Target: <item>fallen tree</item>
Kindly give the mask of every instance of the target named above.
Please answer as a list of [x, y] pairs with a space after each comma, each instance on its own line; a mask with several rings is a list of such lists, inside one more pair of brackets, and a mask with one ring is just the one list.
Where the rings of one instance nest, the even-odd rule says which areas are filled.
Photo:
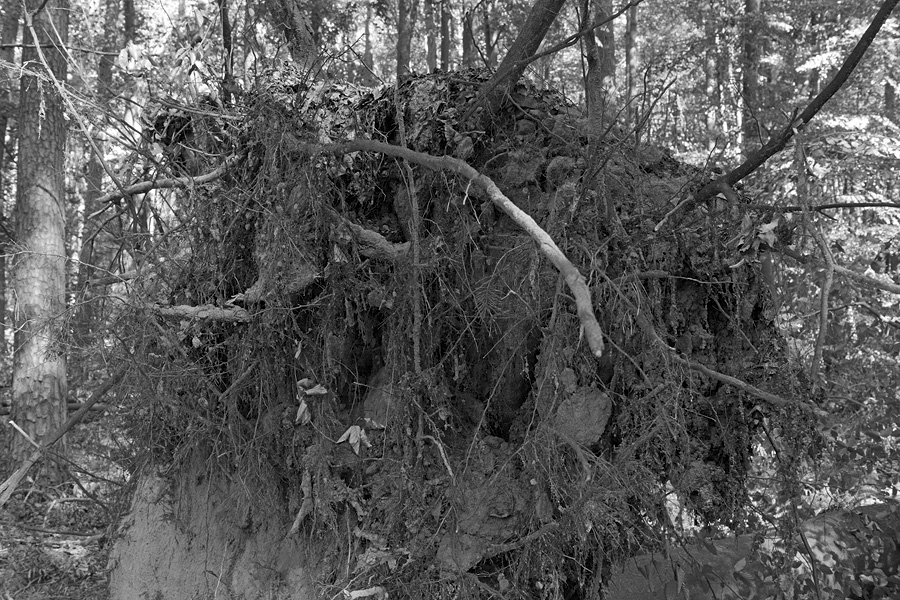
[[736, 208], [654, 230], [683, 191], [707, 178], [658, 150], [599, 138], [555, 93], [520, 84], [515, 93], [529, 99], [501, 109], [490, 133], [467, 130], [457, 121], [485, 77], [474, 72], [411, 78], [398, 89], [366, 90], [332, 84], [311, 88], [285, 71], [248, 97], [244, 127], [234, 133], [229, 172], [193, 187], [181, 204], [187, 219], [153, 251], [179, 260], [147, 260], [156, 270], [127, 281], [136, 293], [125, 333], [142, 368], [133, 432], [151, 453], [124, 535], [114, 552], [113, 598], [141, 592], [188, 596], [214, 593], [290, 595], [295, 585], [322, 595], [420, 597], [463, 593], [481, 597], [511, 589], [581, 598], [598, 597], [616, 563], [662, 545], [667, 535], [657, 520], [670, 485], [699, 520], [749, 523], [747, 472], [754, 437], [767, 422], [779, 427], [779, 441], [791, 455], [815, 452], [815, 403], [789, 363], [752, 247], [734, 236], [745, 216]]

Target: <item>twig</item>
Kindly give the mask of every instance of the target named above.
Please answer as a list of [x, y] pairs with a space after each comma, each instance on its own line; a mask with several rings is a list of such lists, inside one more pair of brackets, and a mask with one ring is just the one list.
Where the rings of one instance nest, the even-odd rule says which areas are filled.
[[343, 143], [320, 145], [307, 144], [294, 139], [295, 146], [308, 152], [325, 151], [337, 154], [345, 154], [359, 151], [376, 152], [398, 157], [436, 171], [448, 170], [457, 173], [483, 188], [493, 203], [504, 212], [538, 244], [539, 248], [563, 276], [575, 299], [578, 315], [592, 353], [598, 358], [603, 355], [604, 347], [602, 331], [593, 311], [591, 294], [583, 276], [564, 254], [547, 232], [540, 227], [531, 216], [524, 212], [502, 193], [493, 180], [480, 172], [466, 162], [451, 156], [434, 156], [393, 145], [371, 140], [355, 140]]
[[4, 506], [28, 471], [40, 458], [43, 453], [59, 441], [67, 431], [84, 418], [92, 406], [98, 402], [105, 394], [122, 380], [127, 372], [129, 365], [121, 365], [113, 375], [98, 388], [94, 392], [83, 404], [81, 408], [66, 421], [47, 441], [28, 457], [16, 471], [0, 485], [0, 507]]
[[40, 450], [40, 445], [26, 432], [14, 421], [10, 419], [9, 425], [15, 429], [22, 437], [34, 447]]
[[129, 271], [121, 273], [112, 274], [94, 279], [87, 282], [87, 286], [99, 286], [112, 285], [118, 283], [125, 282], [134, 279], [138, 276], [138, 271]]

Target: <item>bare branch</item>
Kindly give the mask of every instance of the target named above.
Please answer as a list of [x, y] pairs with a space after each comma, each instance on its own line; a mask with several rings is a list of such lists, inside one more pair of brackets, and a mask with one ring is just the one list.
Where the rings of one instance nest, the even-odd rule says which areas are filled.
[[713, 379], [732, 386], [750, 395], [765, 401], [773, 405], [785, 407], [796, 407], [808, 412], [823, 414], [822, 410], [804, 402], [787, 400], [779, 396], [760, 389], [738, 378], [716, 371], [697, 362], [686, 359], [671, 350], [668, 354], [677, 362]]
[[[219, 167], [208, 173], [194, 177], [185, 176], [181, 177], [139, 182], [107, 194], [97, 199], [97, 204], [105, 204], [133, 194], [141, 194], [156, 189], [179, 188], [185, 188], [210, 182], [220, 178], [232, 167], [237, 164], [240, 159], [238, 155], [233, 155], [224, 161]], [[92, 219], [105, 211], [108, 206], [88, 216], [88, 219]]]

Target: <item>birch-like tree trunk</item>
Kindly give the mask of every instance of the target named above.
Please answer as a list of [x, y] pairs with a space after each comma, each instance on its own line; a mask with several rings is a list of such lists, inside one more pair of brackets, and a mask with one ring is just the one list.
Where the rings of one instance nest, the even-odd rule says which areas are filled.
[[[67, 388], [65, 351], [61, 337], [65, 323], [65, 209], [64, 156], [66, 137], [63, 103], [54, 87], [30, 73], [44, 71], [34, 44], [40, 44], [54, 78], [64, 81], [66, 76], [66, 60], [56, 46], [67, 41], [69, 7], [66, 0], [29, 0], [24, 8], [31, 12], [37, 39], [33, 39], [28, 27], [24, 29], [22, 59], [26, 69], [21, 80], [19, 112], [19, 151], [15, 224], [17, 246], [13, 261], [15, 343], [13, 373], [12, 418], [37, 444], [51, 436], [65, 420]], [[22, 461], [34, 450], [20, 434], [12, 437], [11, 457], [15, 463]], [[64, 452], [64, 443], [54, 446], [57, 453]]]

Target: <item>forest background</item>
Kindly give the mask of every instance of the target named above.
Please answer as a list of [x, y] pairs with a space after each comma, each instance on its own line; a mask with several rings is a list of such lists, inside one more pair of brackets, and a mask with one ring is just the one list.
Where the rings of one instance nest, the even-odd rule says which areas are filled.
[[[22, 428], [4, 427], [8, 475], [33, 459], [33, 444], [52, 444], [58, 459], [43, 465], [50, 482], [67, 482], [85, 466], [97, 477], [78, 475], [70, 496], [92, 499], [95, 489], [128, 489], [129, 475], [155, 450], [133, 434], [141, 380], [133, 375], [136, 349], [143, 343], [134, 329], [134, 312], [159, 296], [159, 264], [186, 266], [188, 257], [165, 254], [179, 227], [201, 213], [192, 190], [216, 181], [237, 164], [222, 149], [230, 125], [249, 114], [236, 109], [283, 73], [299, 74], [311, 97], [337, 89], [345, 97], [435, 71], [468, 80], [496, 72], [533, 9], [532, 3], [488, 1], [304, 2], [79, 2], [6, 0], [2, 8], [0, 114], [0, 374], [0, 411]], [[796, 468], [791, 502], [782, 488], [773, 503], [767, 481], [777, 473], [777, 445], [766, 430], [755, 440], [755, 476], [746, 485], [753, 505], [774, 517], [801, 507], [806, 513], [884, 500], [896, 496], [900, 334], [900, 216], [897, 212], [900, 147], [896, 93], [900, 33], [896, 17], [887, 18], [856, 68], [809, 124], [794, 125], [799, 114], [834, 79], [880, 9], [886, 18], [892, 3], [800, 0], [775, 4], [759, 0], [614, 3], [610, 0], [543, 3], [559, 14], [537, 40], [542, 50], [521, 65], [534, 90], [551, 90], [601, 122], [606, 134], [639, 153], [657, 147], [715, 180], [789, 130], [794, 140], [720, 197], [730, 203], [738, 193], [750, 211], [732, 237], [764, 279], [772, 301], [772, 316], [801, 384], [817, 399], [820, 457]], [[206, 343], [176, 295], [175, 274], [164, 269], [181, 343], [196, 350]], [[92, 411], [91, 422], [57, 441], [53, 436], [79, 407]], [[99, 523], [112, 524], [119, 509], [98, 497]]]

